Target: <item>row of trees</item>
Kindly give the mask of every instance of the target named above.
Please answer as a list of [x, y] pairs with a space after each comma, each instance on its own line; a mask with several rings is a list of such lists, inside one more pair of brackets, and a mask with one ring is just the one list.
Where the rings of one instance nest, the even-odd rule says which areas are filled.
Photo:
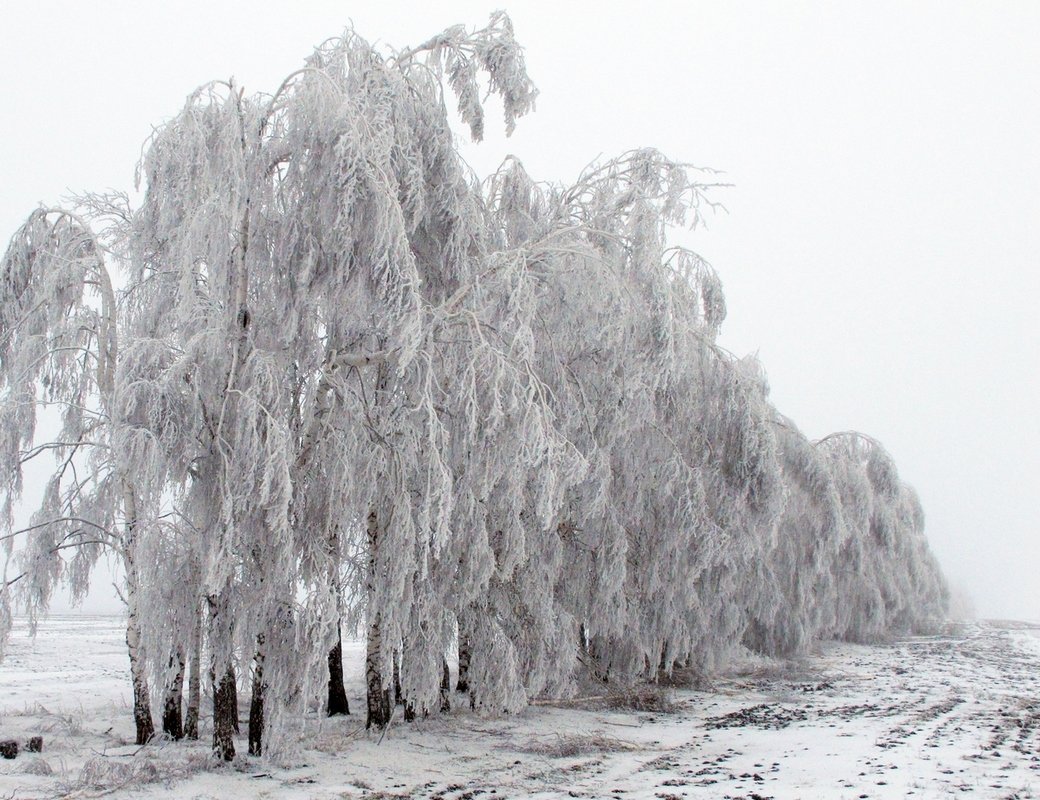
[[[310, 701], [327, 688], [327, 713], [343, 713], [342, 628], [365, 633], [368, 724], [387, 725], [398, 695], [408, 714], [432, 713], [449, 706], [449, 661], [458, 658], [458, 683], [478, 711], [515, 712], [536, 696], [567, 695], [582, 669], [611, 681], [654, 680], [680, 666], [702, 672], [723, 668], [737, 647], [790, 655], [827, 636], [866, 641], [918, 629], [944, 612], [945, 586], [924, 539], [920, 504], [877, 442], [850, 432], [812, 443], [772, 407], [759, 363], [732, 357], [715, 343], [726, 310], [718, 278], [694, 252], [667, 246], [668, 226], [698, 223], [710, 204], [711, 175], [645, 149], [590, 167], [570, 187], [537, 183], [512, 159], [481, 184], [458, 156], [446, 106], [448, 88], [475, 140], [482, 136], [487, 95], [500, 97], [508, 130], [533, 107], [535, 93], [507, 16], [498, 12], [483, 30], [452, 28], [414, 49], [383, 54], [352, 33], [325, 43], [272, 94], [248, 97], [233, 83], [215, 83], [196, 90], [178, 115], [155, 131], [138, 169], [144, 196], [137, 208], [116, 194], [77, 197], [72, 210], [40, 208], [14, 236], [0, 267], [0, 460], [7, 548], [24, 541], [2, 590], [4, 635], [16, 593], [34, 622], [63, 582], [81, 596], [102, 553], [122, 559], [137, 741], [154, 736], [151, 702], [158, 697], [167, 734], [197, 736], [202, 683], [212, 695], [214, 749], [232, 759], [239, 679], [251, 679], [250, 751], [280, 754], [295, 741]], [[57, 461], [29, 527], [12, 529], [26, 463], [51, 455]], [[60, 411], [60, 431], [36, 430], [37, 413], [49, 405]]]

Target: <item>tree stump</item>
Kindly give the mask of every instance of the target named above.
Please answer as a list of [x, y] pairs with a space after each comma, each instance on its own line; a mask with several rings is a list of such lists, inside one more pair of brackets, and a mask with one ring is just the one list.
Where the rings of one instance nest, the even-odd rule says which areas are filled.
[[16, 758], [19, 752], [19, 746], [17, 741], [13, 740], [4, 740], [0, 742], [0, 756], [6, 759], [12, 759]]

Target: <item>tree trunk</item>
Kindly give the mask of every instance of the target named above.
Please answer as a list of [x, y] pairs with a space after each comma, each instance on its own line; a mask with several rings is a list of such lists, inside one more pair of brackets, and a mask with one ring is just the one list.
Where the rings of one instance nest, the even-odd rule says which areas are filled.
[[198, 740], [199, 735], [198, 723], [201, 699], [201, 666], [202, 644], [202, 620], [201, 607], [197, 606], [195, 610], [196, 615], [192, 633], [189, 675], [188, 682], [188, 697], [185, 727], [185, 737], [191, 740]]
[[343, 678], [342, 649], [342, 638], [340, 629], [337, 625], [337, 643], [330, 651], [328, 655], [329, 679], [327, 709], [327, 716], [344, 715], [349, 715], [350, 711]]
[[414, 703], [404, 697], [401, 685], [400, 676], [400, 669], [402, 654], [403, 651], [395, 654], [394, 667], [393, 673], [395, 704], [404, 706], [403, 715], [404, 721], [409, 722], [414, 721], [416, 717], [416, 713]]
[[185, 665], [185, 655], [182, 647], [176, 646], [169, 663], [172, 676], [164, 691], [163, 730], [171, 739], [178, 740], [182, 739], [184, 735], [182, 716], [182, 702]]
[[440, 709], [443, 714], [451, 710], [451, 703], [450, 699], [451, 687], [450, 672], [447, 660], [445, 658], [442, 662], [442, 677], [440, 693]]
[[458, 676], [456, 686], [456, 691], [463, 693], [468, 692], [469, 688], [468, 681], [468, 676], [471, 654], [470, 643], [468, 639], [460, 634], [459, 641]]
[[611, 649], [606, 646], [602, 636], [589, 637], [586, 649], [588, 664], [592, 677], [606, 683], [611, 682], [609, 677], [611, 664], [608, 654]]
[[241, 732], [239, 709], [239, 704], [237, 680], [233, 680], [229, 689], [230, 695], [230, 704], [233, 711], [232, 724], [234, 732], [240, 734]]
[[211, 663], [210, 676], [213, 693], [213, 749], [215, 754], [225, 761], [233, 761], [235, 754], [234, 735], [238, 712], [237, 705], [236, 679], [233, 664], [231, 619], [225, 619], [229, 613], [227, 596], [230, 588], [226, 586], [219, 594], [211, 594], [206, 598], [209, 609], [209, 647]]
[[[146, 744], [154, 735], [154, 727], [151, 715], [149, 689], [145, 667], [145, 661], [141, 638], [136, 567], [133, 561], [133, 541], [130, 533], [126, 546], [126, 555], [125, 559], [128, 613], [126, 639], [130, 662], [133, 693], [133, 710], [136, 732], [136, 745]], [[128, 523], [128, 528], [132, 528], [132, 523]]]
[[366, 659], [367, 709], [366, 729], [374, 726], [384, 728], [389, 724], [393, 707], [391, 703], [390, 687], [384, 689], [381, 670], [382, 660], [382, 640], [378, 610], [374, 606], [375, 572], [377, 560], [376, 553], [378, 542], [378, 519], [375, 509], [368, 514], [367, 529], [369, 552], [368, 587], [368, 615]]
[[252, 679], [252, 688], [248, 729], [248, 751], [250, 755], [257, 756], [262, 755], [262, 743], [264, 723], [264, 695], [267, 688], [263, 680], [264, 648], [264, 638], [261, 633], [257, 639], [257, 650], [254, 661], [254, 667]]
[[233, 669], [229, 664], [218, 684], [215, 677], [215, 673], [211, 673], [211, 679], [214, 685], [213, 694], [213, 750], [224, 761], [232, 761], [235, 755], [234, 734], [234, 721], [237, 716], [235, 683], [235, 675]]
[[146, 744], [154, 735], [154, 727], [150, 710], [150, 702], [148, 682], [144, 669], [143, 659], [140, 649], [140, 638], [139, 623], [135, 614], [128, 619], [127, 636], [127, 644], [130, 655], [132, 684], [133, 688], [133, 710], [136, 732], [136, 744], [141, 745]]
[[381, 672], [381, 637], [378, 614], [374, 614], [369, 622], [367, 636], [366, 671], [367, 695], [367, 711], [366, 728], [375, 727], [384, 727], [389, 724], [392, 709], [391, 696], [389, 687], [384, 690]]
[[394, 655], [393, 670], [394, 705], [400, 705], [403, 703], [403, 697], [400, 679], [400, 654], [396, 653]]
[[338, 526], [332, 525], [329, 535], [329, 560], [328, 579], [334, 590], [337, 617], [336, 626], [337, 635], [335, 644], [328, 654], [328, 667], [329, 673], [328, 694], [326, 711], [328, 716], [349, 715], [350, 711], [344, 684], [342, 654], [342, 628], [343, 590], [340, 578], [340, 561], [341, 557]]
[[670, 674], [673, 661], [669, 657], [669, 643], [667, 640], [662, 644], [661, 653], [656, 671], [652, 677], [652, 682], [657, 683], [666, 678]]

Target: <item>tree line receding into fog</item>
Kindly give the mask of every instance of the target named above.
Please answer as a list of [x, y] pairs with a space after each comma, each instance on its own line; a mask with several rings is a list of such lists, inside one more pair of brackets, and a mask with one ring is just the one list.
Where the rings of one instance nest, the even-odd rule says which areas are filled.
[[[488, 97], [500, 100], [508, 133], [537, 96], [507, 16], [497, 12], [484, 29], [451, 28], [412, 50], [379, 51], [352, 32], [324, 43], [271, 94], [249, 96], [231, 81], [204, 85], [148, 141], [138, 168], [139, 203], [120, 193], [83, 194], [61, 208], [39, 207], [14, 235], [0, 265], [0, 474], [7, 567], [0, 596], [0, 641], [10, 632], [12, 607], [24, 607], [33, 629], [59, 586], [83, 598], [98, 560], [107, 554], [121, 561], [137, 742], [155, 737], [154, 705], [167, 736], [198, 738], [203, 694], [211, 696], [213, 748], [224, 760], [234, 758], [239, 686], [250, 692], [249, 751], [278, 757], [297, 742], [309, 712], [350, 713], [343, 682], [342, 634], [366, 638], [367, 724], [385, 728], [399, 702], [406, 718], [445, 711], [462, 690], [478, 713], [516, 712], [536, 697], [568, 697], [583, 674], [620, 685], [723, 670], [741, 648], [786, 657], [828, 637], [866, 642], [925, 629], [945, 614], [947, 588], [924, 539], [922, 505], [877, 441], [852, 431], [811, 442], [771, 404], [763, 369], [754, 357], [736, 358], [716, 344], [726, 307], [718, 276], [696, 253], [667, 243], [672, 226], [697, 226], [712, 207], [713, 175], [645, 148], [592, 164], [570, 185], [537, 182], [513, 157], [480, 182], [460, 157], [449, 122], [451, 102], [475, 140], [482, 137]], [[15, 526], [26, 464], [54, 461], [30, 522]]]

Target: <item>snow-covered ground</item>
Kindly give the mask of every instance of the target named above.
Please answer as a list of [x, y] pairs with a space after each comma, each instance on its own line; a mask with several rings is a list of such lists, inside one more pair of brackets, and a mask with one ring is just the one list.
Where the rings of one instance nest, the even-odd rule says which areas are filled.
[[[1026, 798], [1040, 796], [1040, 627], [1002, 621], [964, 625], [944, 636], [903, 641], [884, 647], [830, 645], [798, 663], [749, 660], [742, 671], [701, 690], [675, 690], [669, 712], [617, 710], [606, 700], [534, 706], [515, 718], [485, 719], [464, 709], [411, 724], [395, 721], [383, 737], [365, 732], [361, 715], [327, 720], [315, 714], [298, 766], [288, 770], [243, 755], [231, 766], [214, 764], [204, 743], [160, 743], [134, 748], [122, 620], [102, 617], [57, 617], [45, 622], [34, 641], [27, 638], [24, 623], [17, 624], [0, 676], [0, 739], [44, 735], [44, 751], [0, 762], [0, 797], [138, 797], [177, 800], [216, 798], [427, 798], [431, 800], [497, 800], [508, 797], [669, 798], [933, 798], [954, 796]], [[357, 643], [348, 649], [348, 688], [353, 706], [361, 712], [361, 650]]]

